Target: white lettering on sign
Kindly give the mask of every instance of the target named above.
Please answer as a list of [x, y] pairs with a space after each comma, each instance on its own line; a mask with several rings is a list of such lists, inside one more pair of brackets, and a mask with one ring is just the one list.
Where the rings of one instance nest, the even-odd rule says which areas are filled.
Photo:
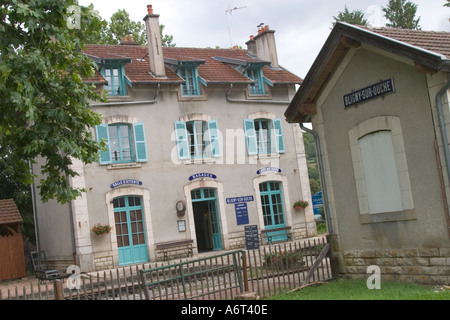
[[360, 103], [382, 95], [394, 92], [393, 78], [385, 80], [370, 86], [351, 93], [344, 96], [344, 103], [345, 107]]

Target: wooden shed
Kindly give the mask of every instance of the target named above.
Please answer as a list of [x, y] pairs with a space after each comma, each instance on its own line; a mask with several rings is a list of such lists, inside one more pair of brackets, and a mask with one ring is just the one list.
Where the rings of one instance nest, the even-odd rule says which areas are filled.
[[21, 226], [23, 221], [19, 211], [13, 199], [8, 199], [4, 200], [0, 200], [0, 281], [4, 280], [20, 278], [26, 276], [26, 271], [24, 250], [22, 233], [21, 230]]

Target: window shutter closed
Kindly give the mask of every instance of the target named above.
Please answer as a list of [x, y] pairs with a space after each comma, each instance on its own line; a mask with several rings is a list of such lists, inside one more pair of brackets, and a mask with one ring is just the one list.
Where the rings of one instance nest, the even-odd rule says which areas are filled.
[[179, 159], [184, 160], [190, 159], [189, 144], [187, 135], [186, 122], [176, 121], [175, 124], [176, 138], [178, 151]]
[[138, 122], [140, 123], [135, 123], [133, 124], [134, 130], [134, 136], [136, 155], [136, 162], [147, 162], [148, 158], [146, 144], [145, 132], [144, 123]]
[[99, 161], [100, 165], [105, 165], [110, 164], [112, 163], [111, 158], [109, 147], [109, 140], [108, 125], [104, 124], [103, 124], [96, 126], [96, 129], [97, 141], [100, 142], [104, 139], [106, 143], [106, 151], [100, 150], [100, 157]]
[[216, 120], [210, 120], [212, 121], [208, 121], [208, 127], [210, 143], [211, 151], [211, 156], [214, 157], [220, 157], [221, 155], [221, 149], [219, 137], [218, 124]]
[[256, 155], [257, 153], [257, 141], [254, 122], [252, 119], [244, 119], [245, 136], [246, 136], [247, 149], [248, 155]]
[[275, 131], [276, 151], [278, 153], [285, 153], [285, 146], [281, 119], [278, 118], [273, 120], [274, 130]]

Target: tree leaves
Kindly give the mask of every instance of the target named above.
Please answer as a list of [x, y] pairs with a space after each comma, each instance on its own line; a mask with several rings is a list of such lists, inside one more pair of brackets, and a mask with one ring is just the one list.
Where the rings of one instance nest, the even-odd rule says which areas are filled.
[[8, 155], [0, 154], [3, 161], [15, 160], [18, 169], [13, 178], [25, 183], [30, 183], [32, 176], [28, 167], [29, 162], [39, 159], [40, 169], [43, 175], [40, 181], [40, 193], [42, 200], [55, 199], [63, 204], [80, 195], [83, 190], [70, 187], [67, 178], [77, 176], [76, 172], [71, 169], [72, 159], [78, 159], [86, 163], [95, 161], [98, 155], [99, 145], [92, 137], [91, 129], [101, 122], [101, 116], [91, 110], [90, 102], [101, 99], [99, 93], [91, 86], [84, 83], [82, 79], [87, 78], [93, 74], [95, 67], [91, 61], [81, 53], [84, 37], [81, 30], [67, 28], [67, 10], [70, 5], [78, 4], [75, 0], [11, 0], [0, 6], [0, 111], [2, 115], [0, 122], [0, 145], [5, 150], [9, 150]]

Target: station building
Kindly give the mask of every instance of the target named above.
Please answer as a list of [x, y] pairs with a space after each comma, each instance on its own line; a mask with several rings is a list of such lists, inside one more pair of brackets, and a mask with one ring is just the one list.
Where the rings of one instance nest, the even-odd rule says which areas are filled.
[[342, 275], [354, 278], [367, 278], [370, 266], [377, 266], [382, 280], [397, 280], [430, 284], [448, 284], [450, 280], [450, 218], [449, 211], [450, 169], [449, 136], [450, 110], [449, 105], [450, 33], [392, 28], [372, 28], [337, 22], [285, 114], [289, 123], [298, 123], [316, 137], [322, 181], [323, 202], [329, 232], [334, 240], [334, 255]]
[[[73, 186], [85, 188], [87, 192], [67, 205], [36, 202], [38, 238], [41, 249], [46, 250], [48, 259], [63, 265], [78, 264], [83, 271], [99, 270], [162, 259], [157, 250], [158, 243], [192, 241], [193, 253], [245, 248], [244, 227], [253, 225], [260, 231], [289, 226], [292, 240], [316, 235], [302, 131], [299, 125], [285, 122], [284, 113], [302, 80], [278, 64], [274, 30], [261, 25], [256, 36], [250, 36], [247, 49], [175, 48], [162, 48], [158, 16], [149, 5], [145, 20], [149, 46], [139, 46], [128, 37], [119, 45], [88, 45], [84, 53], [98, 65], [98, 73], [87, 81], [108, 92], [108, 102], [92, 104], [93, 110], [103, 115], [103, 123], [95, 128], [95, 138], [106, 141], [108, 149], [100, 153], [98, 162], [89, 165], [73, 161], [73, 167], [79, 175], [69, 181]], [[112, 226], [110, 234], [97, 235], [91, 230], [96, 224]], [[293, 203], [299, 200], [307, 200], [311, 205], [301, 210], [294, 210]], [[276, 234], [273, 241], [286, 241], [288, 234]]]

